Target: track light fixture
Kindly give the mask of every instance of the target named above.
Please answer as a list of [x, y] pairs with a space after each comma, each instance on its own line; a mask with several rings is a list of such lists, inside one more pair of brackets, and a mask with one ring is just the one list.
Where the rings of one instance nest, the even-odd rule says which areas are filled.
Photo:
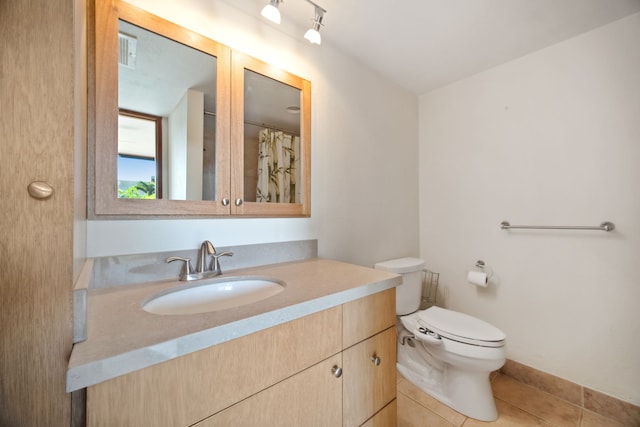
[[270, 0], [270, 3], [263, 7], [262, 12], [261, 11], [262, 16], [279, 25], [281, 21], [281, 17], [279, 9], [279, 5], [283, 0]]
[[314, 3], [309, 0], [306, 0], [310, 3], [314, 5], [315, 11], [315, 15], [313, 23], [311, 28], [305, 33], [304, 38], [308, 40], [311, 44], [321, 44], [321, 36], [319, 32], [322, 22], [326, 10]]
[[[319, 32], [324, 15], [327, 11], [312, 1], [310, 0], [305, 0], [309, 3], [314, 6], [315, 15], [312, 26], [305, 34], [303, 37], [313, 44], [321, 44], [321, 37]], [[268, 4], [263, 8], [261, 13], [264, 17], [277, 24], [280, 24], [281, 20], [279, 6], [284, 0], [270, 0]]]

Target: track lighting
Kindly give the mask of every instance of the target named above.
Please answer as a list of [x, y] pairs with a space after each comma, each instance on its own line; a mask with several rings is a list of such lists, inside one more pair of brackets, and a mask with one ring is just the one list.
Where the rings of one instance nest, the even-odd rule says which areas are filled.
[[[309, 3], [314, 6], [315, 15], [312, 26], [305, 34], [303, 37], [313, 44], [321, 44], [321, 37], [319, 32], [322, 22], [326, 10], [310, 0], [305, 0]], [[264, 17], [277, 24], [280, 24], [281, 20], [279, 6], [284, 0], [270, 0], [270, 2], [263, 8], [261, 13]]]
[[308, 40], [311, 44], [321, 44], [321, 36], [319, 32], [322, 22], [323, 17], [326, 10], [325, 10], [314, 3], [308, 0], [306, 0], [314, 5], [315, 11], [315, 17], [311, 28], [305, 33], [304, 38]]
[[282, 0], [270, 0], [270, 3], [263, 8], [261, 13], [264, 17], [277, 24], [280, 24], [281, 20], [280, 12], [278, 7]]

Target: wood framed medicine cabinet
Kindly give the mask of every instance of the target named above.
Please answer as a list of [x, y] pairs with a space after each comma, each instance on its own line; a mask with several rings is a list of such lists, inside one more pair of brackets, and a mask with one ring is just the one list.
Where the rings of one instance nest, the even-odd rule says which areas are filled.
[[[309, 81], [244, 54], [192, 31], [119, 0], [94, 0], [90, 8], [89, 50], [89, 115], [88, 210], [89, 218], [210, 217], [238, 216], [257, 217], [310, 217], [310, 169], [311, 85]], [[132, 173], [147, 173], [136, 167], [123, 166], [118, 121], [120, 109], [162, 117], [162, 141], [156, 157], [163, 159], [162, 174], [148, 172], [144, 179]], [[137, 179], [164, 189], [159, 198], [129, 198], [123, 186], [134, 185]], [[276, 177], [276, 171], [286, 171], [286, 179]], [[279, 161], [275, 164], [266, 160], [266, 154]], [[267, 192], [269, 181], [278, 188]], [[154, 175], [162, 176], [162, 181], [156, 183]], [[149, 70], [154, 71], [153, 80], [149, 79]]]

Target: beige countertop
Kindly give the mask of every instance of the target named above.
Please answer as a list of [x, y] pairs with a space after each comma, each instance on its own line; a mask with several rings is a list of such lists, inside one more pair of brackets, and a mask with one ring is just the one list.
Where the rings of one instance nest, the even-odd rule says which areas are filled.
[[274, 278], [285, 282], [285, 290], [264, 300], [239, 307], [207, 313], [182, 315], [159, 315], [148, 313], [141, 308], [142, 303], [157, 293], [170, 288], [185, 286], [186, 282], [174, 280], [118, 287], [89, 290], [87, 305], [87, 340], [74, 345], [67, 373], [67, 391], [74, 391], [131, 372], [258, 331], [397, 286], [401, 283], [401, 277], [392, 273], [331, 260], [315, 258], [310, 260], [291, 262], [229, 271], [219, 277], [248, 275]]

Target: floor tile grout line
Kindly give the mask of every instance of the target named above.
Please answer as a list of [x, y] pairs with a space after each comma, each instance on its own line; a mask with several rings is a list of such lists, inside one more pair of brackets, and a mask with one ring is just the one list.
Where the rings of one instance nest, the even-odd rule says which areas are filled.
[[[557, 395], [541, 389], [532, 385], [518, 380], [508, 375], [500, 373], [491, 377], [492, 383], [500, 374], [526, 387], [527, 390], [538, 392], [545, 396], [553, 398], [568, 404], [579, 409], [576, 427], [582, 426], [584, 419], [584, 414], [587, 409], [568, 400], [562, 398]], [[402, 395], [438, 417], [453, 426], [464, 427], [472, 419], [456, 411], [456, 412], [464, 417], [460, 424], [455, 423], [444, 417], [434, 410], [424, 405], [417, 399], [403, 392], [399, 391], [397, 393]], [[546, 419], [539, 415], [534, 413], [504, 399], [494, 395], [494, 399], [499, 400], [505, 404], [517, 409], [531, 416], [549, 426], [553, 425], [552, 421]], [[616, 420], [593, 411], [591, 411], [595, 414], [613, 422], [620, 423]], [[397, 385], [407, 380], [402, 377], [397, 380]], [[426, 392], [420, 391], [422, 393], [429, 395]]]
[[450, 424], [457, 427], [462, 427], [468, 418], [468, 417], [465, 416], [465, 418], [463, 422], [458, 426], [447, 419], [438, 413], [431, 409], [423, 405], [422, 403], [410, 396], [405, 393], [398, 391], [397, 394], [401, 394], [405, 397], [411, 400], [423, 408], [437, 416], [449, 424]]
[[580, 411], [579, 418], [577, 426], [579, 427], [582, 426], [583, 417], [584, 411], [584, 407], [580, 407]]
[[578, 425], [579, 427], [582, 422], [584, 411], [588, 411], [607, 420], [623, 425], [619, 420], [608, 415], [585, 407], [585, 393], [586, 387], [579, 385], [580, 389], [580, 397], [581, 403], [579, 404], [573, 402], [558, 395], [538, 387], [534, 385], [502, 372], [498, 371], [498, 373], [491, 382], [499, 375], [504, 376], [525, 386], [547, 395], [578, 408], [580, 411], [579, 415], [580, 421]]
[[[542, 394], [548, 396], [566, 403], [581, 410], [584, 409], [584, 406], [578, 405], [557, 395], [544, 390], [524, 382], [518, 380], [505, 374], [500, 374], [526, 387]], [[504, 401], [504, 399], [500, 399]]]
[[[494, 400], [499, 400], [505, 404], [517, 409], [522, 412], [527, 414], [533, 417], [547, 425], [552, 426], [553, 424], [551, 421], [543, 418], [539, 415], [533, 413], [527, 410], [505, 400], [494, 396]], [[579, 424], [575, 426], [577, 427], [580, 425]]]

